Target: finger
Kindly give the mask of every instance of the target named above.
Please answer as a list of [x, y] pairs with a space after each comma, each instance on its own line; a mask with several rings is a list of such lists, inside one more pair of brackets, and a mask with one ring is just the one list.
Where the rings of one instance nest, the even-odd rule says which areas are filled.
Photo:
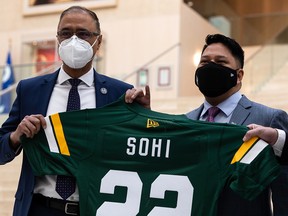
[[253, 137], [258, 136], [261, 134], [262, 128], [262, 127], [255, 126], [255, 124], [249, 124], [251, 125], [246, 125], [251, 129], [247, 131], [243, 138], [243, 141], [247, 141]]
[[249, 140], [251, 137], [250, 132], [249, 134], [249, 130], [248, 133], [247, 131], [242, 140], [245, 142]]
[[250, 124], [246, 126], [250, 129], [253, 129], [253, 124]]
[[133, 99], [133, 95], [136, 90], [135, 88], [131, 88], [133, 89], [129, 89], [126, 91], [125, 98], [125, 102], [127, 103], [131, 103], [133, 101], [132, 97]]
[[246, 126], [250, 129], [255, 129], [263, 127], [263, 126], [253, 123], [254, 124], [250, 124]]
[[146, 95], [145, 95], [149, 100], [151, 96], [150, 93], [150, 89], [149, 85], [146, 85], [145, 87], [145, 91]]
[[144, 93], [142, 89], [134, 89], [136, 88], [132, 89], [131, 88], [130, 95], [127, 95], [127, 99], [126, 102], [129, 103], [133, 103], [134, 100], [138, 100], [137, 101], [144, 96]]
[[43, 116], [41, 115], [32, 115], [30, 116], [26, 116], [22, 121], [25, 126], [24, 129], [27, 136], [32, 137], [39, 132], [42, 125], [42, 121], [45, 121]]
[[144, 93], [142, 89], [135, 89], [135, 90], [132, 96], [132, 99], [136, 99], [135, 98], [144, 96]]
[[30, 122], [25, 119], [23, 119], [20, 123], [17, 128], [17, 130], [20, 135], [23, 134], [27, 137], [29, 138], [33, 135], [32, 134], [29, 128], [29, 124], [31, 124]]
[[127, 95], [131, 97], [135, 91], [134, 87], [133, 89], [129, 89], [126, 91]]
[[[35, 124], [34, 124], [30, 121], [25, 121], [24, 133], [27, 137], [31, 138], [35, 135], [34, 134], [38, 133], [39, 130]], [[40, 129], [40, 126], [39, 127]]]
[[39, 119], [40, 123], [41, 126], [45, 129], [47, 125], [46, 126], [46, 122], [44, 116], [40, 114], [36, 115], [35, 117]]
[[41, 121], [39, 116], [35, 115], [34, 115], [29, 119], [31, 124], [30, 126], [29, 124], [29, 128], [33, 134], [34, 134], [38, 133], [41, 127]]

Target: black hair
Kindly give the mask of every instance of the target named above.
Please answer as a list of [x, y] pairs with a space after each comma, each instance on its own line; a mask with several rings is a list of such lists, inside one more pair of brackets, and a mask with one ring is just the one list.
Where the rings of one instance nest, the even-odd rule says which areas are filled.
[[202, 50], [202, 54], [206, 48], [210, 45], [216, 43], [221, 43], [228, 48], [235, 59], [240, 62], [240, 67], [243, 68], [244, 66], [244, 52], [243, 50], [237, 41], [231, 38], [225, 36], [221, 34], [213, 34], [211, 35], [207, 35], [206, 39], [205, 40], [205, 44]]
[[99, 35], [101, 33], [100, 24], [99, 20], [95, 12], [92, 11], [84, 7], [78, 6], [72, 6], [62, 12], [60, 16], [59, 24], [60, 22], [65, 15], [71, 12], [77, 12], [81, 11], [85, 12], [91, 16], [95, 22], [97, 31], [99, 31]]

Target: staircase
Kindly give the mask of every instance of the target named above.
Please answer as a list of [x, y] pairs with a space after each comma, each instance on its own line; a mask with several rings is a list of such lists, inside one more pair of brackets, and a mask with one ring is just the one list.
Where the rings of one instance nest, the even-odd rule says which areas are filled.
[[288, 93], [287, 89], [288, 83], [288, 61], [278, 72], [272, 75], [271, 76], [269, 80], [261, 86], [261, 87], [257, 92], [251, 93], [247, 96], [251, 99], [257, 102], [262, 103], [268, 106], [285, 110], [287, 113], [288, 109]]
[[[256, 91], [241, 91], [241, 93], [245, 94], [249, 99], [267, 106], [284, 110], [284, 111], [288, 112], [288, 89], [287, 91], [288, 83], [288, 61], [283, 68], [273, 75], [271, 75], [270, 79], [265, 83]], [[202, 96], [185, 97], [174, 99], [168, 99], [170, 98], [159, 100], [152, 100], [151, 104], [154, 111], [162, 112], [166, 113], [175, 114], [184, 114], [200, 106], [204, 101], [204, 97]], [[244, 80], [243, 85], [247, 85]], [[261, 74], [258, 75], [261, 76]]]

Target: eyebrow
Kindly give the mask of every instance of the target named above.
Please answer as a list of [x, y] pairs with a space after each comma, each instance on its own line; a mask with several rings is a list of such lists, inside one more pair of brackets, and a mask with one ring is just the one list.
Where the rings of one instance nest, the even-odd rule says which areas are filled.
[[[76, 28], [76, 31], [90, 31], [88, 29], [84, 28]], [[72, 32], [72, 28], [66, 27], [63, 28], [58, 30], [58, 31], [69, 30], [70, 31], [71, 30]]]
[[[225, 55], [223, 55], [215, 54], [217, 55], [213, 55], [213, 57], [220, 58], [229, 58]], [[204, 55], [200, 56], [203, 57], [210, 58], [211, 57], [210, 53], [209, 55]]]

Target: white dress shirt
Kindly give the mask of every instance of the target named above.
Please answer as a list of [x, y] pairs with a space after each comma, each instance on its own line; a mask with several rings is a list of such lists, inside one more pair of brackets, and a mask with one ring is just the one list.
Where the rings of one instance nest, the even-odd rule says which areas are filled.
[[[60, 112], [65, 112], [67, 106], [68, 96], [71, 86], [68, 79], [72, 78], [63, 70], [63, 67], [60, 68], [59, 74], [50, 99], [46, 115], [49, 115]], [[94, 84], [94, 72], [92, 67], [89, 72], [78, 78], [82, 81], [78, 86], [78, 90], [80, 97], [81, 109], [94, 108], [96, 107], [95, 82]], [[58, 176], [52, 175], [45, 175], [47, 176], [36, 177], [36, 183], [34, 189], [34, 193], [39, 193], [47, 197], [51, 197], [55, 198], [62, 199], [59, 195], [55, 190], [56, 186], [56, 177]], [[76, 191], [66, 200], [79, 201], [79, 196], [78, 187], [76, 187]]]

